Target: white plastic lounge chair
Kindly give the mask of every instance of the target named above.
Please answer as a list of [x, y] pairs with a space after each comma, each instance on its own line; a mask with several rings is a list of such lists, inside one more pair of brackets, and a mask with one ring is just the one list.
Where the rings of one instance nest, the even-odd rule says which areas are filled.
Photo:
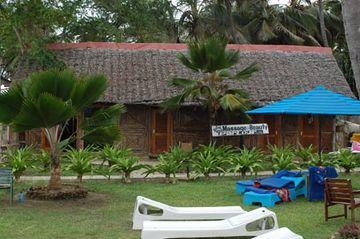
[[218, 221], [145, 221], [143, 225], [143, 231], [142, 229], [141, 239], [154, 239], [177, 238], [210, 238], [222, 237], [220, 238], [229, 237], [252, 236], [258, 236], [276, 229], [278, 229], [278, 222], [275, 213], [264, 208], [259, 208], [252, 211], [230, 218]]
[[278, 229], [253, 238], [254, 239], [303, 239], [303, 237], [294, 233], [290, 230], [287, 228], [283, 227], [283, 228]]
[[143, 228], [143, 221], [184, 221], [189, 220], [193, 221], [200, 220], [219, 220], [229, 218], [246, 212], [239, 206], [212, 207], [174, 207], [149, 199], [144, 197], [138, 196], [136, 200], [133, 216], [133, 230], [139, 230]]

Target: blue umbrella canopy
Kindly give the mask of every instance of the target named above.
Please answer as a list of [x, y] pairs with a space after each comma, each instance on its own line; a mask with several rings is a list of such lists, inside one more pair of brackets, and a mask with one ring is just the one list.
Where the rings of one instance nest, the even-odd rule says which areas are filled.
[[279, 101], [274, 103], [269, 104], [263, 107], [248, 111], [245, 113], [252, 114], [303, 114], [326, 115], [360, 115], [360, 101], [344, 95], [337, 93], [331, 91], [322, 86], [318, 86], [310, 91], [293, 96]]

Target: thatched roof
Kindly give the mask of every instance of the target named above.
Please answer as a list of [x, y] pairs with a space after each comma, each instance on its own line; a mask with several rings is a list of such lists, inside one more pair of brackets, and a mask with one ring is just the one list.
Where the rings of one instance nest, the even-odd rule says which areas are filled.
[[[101, 101], [110, 102], [120, 102], [128, 104], [155, 104], [173, 95], [177, 90], [168, 85], [167, 81], [173, 77], [192, 77], [193, 73], [181, 65], [176, 56], [179, 51], [186, 51], [186, 44], [157, 44], [153, 43], [147, 44], [111, 43], [88, 43], [70, 43], [49, 45], [50, 49], [54, 50], [59, 58], [66, 62], [69, 67], [79, 74], [88, 74], [101, 73], [106, 75], [109, 80], [109, 86]], [[265, 45], [229, 45], [228, 49], [235, 49], [240, 51], [241, 58], [240, 62], [235, 68], [240, 69], [255, 61], [260, 65], [261, 70], [248, 80], [242, 82], [230, 83], [237, 87], [245, 89], [256, 104], [262, 105], [312, 89], [318, 85], [322, 85], [329, 89], [349, 96], [353, 96], [350, 89], [333, 56], [330, 48], [293, 46]], [[36, 70], [36, 66], [24, 63], [13, 78], [18, 79], [24, 78], [30, 73]]]

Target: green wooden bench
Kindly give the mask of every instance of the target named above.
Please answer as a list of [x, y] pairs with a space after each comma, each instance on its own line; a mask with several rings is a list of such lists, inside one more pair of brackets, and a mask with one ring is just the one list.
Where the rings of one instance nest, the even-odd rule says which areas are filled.
[[8, 168], [0, 168], [0, 190], [2, 189], [9, 190], [9, 195], [10, 195], [9, 199], [10, 203], [10, 206], [12, 206], [13, 200], [13, 178], [12, 169]]

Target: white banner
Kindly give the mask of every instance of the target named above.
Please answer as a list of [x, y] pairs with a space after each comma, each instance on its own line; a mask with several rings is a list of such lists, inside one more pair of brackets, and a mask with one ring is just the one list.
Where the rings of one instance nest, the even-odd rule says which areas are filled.
[[212, 126], [212, 136], [214, 137], [229, 136], [248, 135], [252, 135], [269, 134], [269, 129], [267, 124], [266, 123], [263, 123], [259, 124], [247, 124], [227, 125], [216, 125]]

